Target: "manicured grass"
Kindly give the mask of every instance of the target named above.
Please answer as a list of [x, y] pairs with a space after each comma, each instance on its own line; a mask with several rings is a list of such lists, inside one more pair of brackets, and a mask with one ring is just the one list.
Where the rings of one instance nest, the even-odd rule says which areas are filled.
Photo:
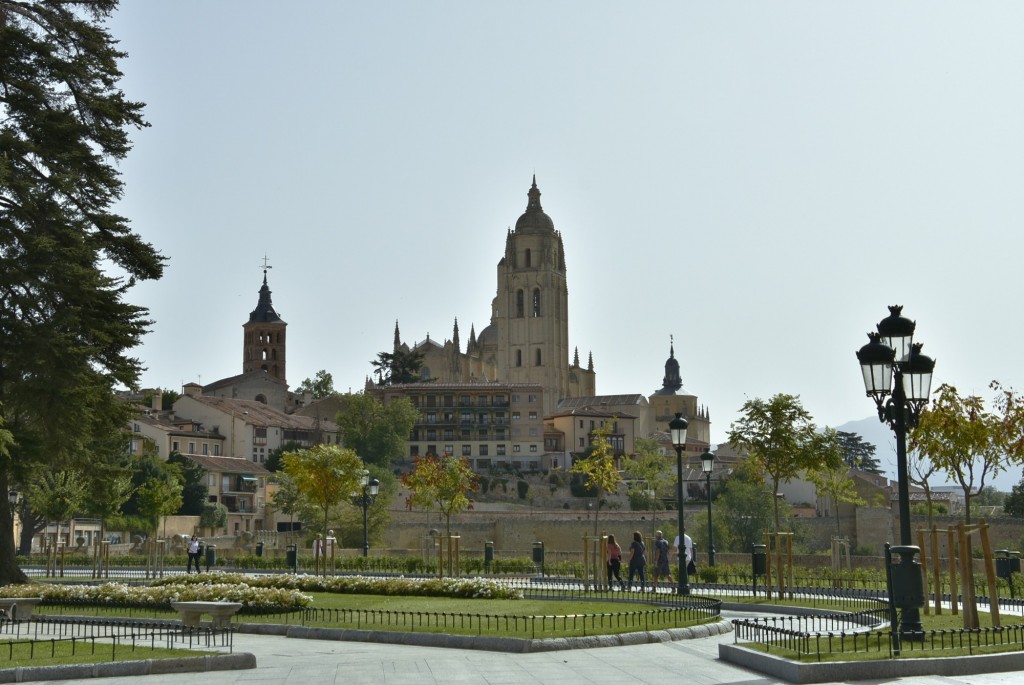
[[156, 648], [145, 646], [133, 646], [129, 643], [122, 641], [115, 645], [110, 640], [98, 640], [94, 643], [86, 640], [78, 640], [73, 644], [69, 641], [49, 642], [45, 640], [38, 640], [34, 646], [23, 641], [0, 641], [0, 669], [61, 665], [114, 662], [201, 656], [218, 653], [209, 651]]

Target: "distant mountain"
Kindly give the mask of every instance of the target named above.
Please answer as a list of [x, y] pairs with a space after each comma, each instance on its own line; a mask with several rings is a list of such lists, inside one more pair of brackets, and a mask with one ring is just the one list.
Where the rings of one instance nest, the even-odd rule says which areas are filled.
[[[858, 434], [867, 442], [876, 445], [876, 457], [883, 470], [890, 479], [896, 480], [896, 445], [895, 434], [888, 425], [879, 421], [877, 414], [867, 418], [848, 422], [836, 427], [836, 430]], [[998, 491], [1009, 492], [1013, 486], [1021, 481], [1022, 475], [1020, 467], [1013, 467], [1002, 473], [994, 480], [989, 480], [985, 485], [993, 485]], [[936, 486], [947, 484], [943, 481], [931, 483]]]

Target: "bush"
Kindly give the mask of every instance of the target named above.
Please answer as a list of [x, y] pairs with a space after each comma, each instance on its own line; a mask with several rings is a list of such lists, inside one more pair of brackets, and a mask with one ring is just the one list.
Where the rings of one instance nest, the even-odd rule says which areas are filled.
[[518, 480], [517, 483], [517, 490], [519, 499], [526, 499], [529, 491], [529, 484], [524, 480]]

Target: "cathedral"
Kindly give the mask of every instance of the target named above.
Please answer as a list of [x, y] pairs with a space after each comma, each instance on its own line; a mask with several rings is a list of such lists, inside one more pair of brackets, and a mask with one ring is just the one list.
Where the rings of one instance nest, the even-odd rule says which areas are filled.
[[[395, 350], [423, 352], [425, 362], [420, 374], [440, 384], [490, 383], [540, 385], [543, 389], [543, 417], [555, 417], [583, 411], [598, 412], [633, 419], [636, 437], [647, 437], [667, 432], [668, 423], [678, 411], [690, 422], [687, 451], [703, 451], [710, 441], [710, 418], [706, 409], [698, 404], [697, 397], [683, 390], [679, 367], [671, 344], [662, 386], [649, 396], [641, 394], [602, 396], [596, 394], [596, 375], [592, 354], [588, 354], [586, 366], [581, 365], [578, 348], [570, 348], [568, 337], [568, 292], [565, 254], [561, 235], [541, 204], [541, 194], [534, 176], [525, 211], [507, 233], [504, 252], [497, 265], [496, 294], [492, 301], [489, 324], [478, 333], [472, 325], [464, 352], [457, 319], [454, 324], [451, 338], [439, 342], [429, 337], [412, 345], [403, 342], [396, 321], [393, 344]], [[367, 390], [374, 388], [372, 379], [367, 379]]]
[[544, 415], [554, 414], [561, 399], [595, 395], [596, 379], [592, 356], [588, 356], [587, 367], [581, 366], [577, 348], [570, 351], [568, 336], [568, 293], [563, 238], [541, 206], [541, 194], [534, 177], [525, 211], [507, 233], [504, 253], [497, 265], [497, 288], [492, 303], [489, 324], [477, 334], [472, 325], [464, 352], [461, 345], [458, 320], [454, 325], [451, 339], [440, 342], [429, 338], [410, 346], [402, 342], [397, 321], [394, 334], [394, 348], [424, 352], [423, 377], [435, 379], [439, 383], [463, 383], [496, 382], [506, 384], [532, 384], [543, 386]]

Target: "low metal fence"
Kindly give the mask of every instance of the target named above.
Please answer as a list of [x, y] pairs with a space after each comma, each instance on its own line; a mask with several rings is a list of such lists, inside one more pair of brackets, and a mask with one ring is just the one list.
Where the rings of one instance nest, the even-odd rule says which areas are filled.
[[634, 630], [661, 630], [714, 620], [720, 616], [721, 604], [720, 600], [698, 599], [684, 605], [609, 612], [580, 613], [563, 615], [516, 615], [439, 612], [314, 608], [283, 614], [247, 617], [246, 622], [271, 622], [295, 625], [322, 625], [361, 630], [390, 630], [430, 632], [457, 631], [464, 634], [486, 635], [499, 634], [503, 636], [534, 639], [548, 636], [555, 633], [585, 636]]
[[888, 609], [881, 608], [849, 614], [845, 613], [816, 616], [769, 617], [733, 620], [735, 643], [752, 643], [767, 652], [780, 652], [798, 659], [814, 658], [819, 661], [833, 654], [874, 653], [889, 656], [924, 656], [928, 653], [939, 653], [953, 649], [964, 650], [971, 654], [1002, 650], [1009, 646], [1024, 650], [1024, 624], [1018, 625], [969, 629], [953, 629], [921, 631], [912, 639], [904, 636], [899, 640], [901, 652], [895, 654], [892, 631], [871, 629], [889, 623]]

